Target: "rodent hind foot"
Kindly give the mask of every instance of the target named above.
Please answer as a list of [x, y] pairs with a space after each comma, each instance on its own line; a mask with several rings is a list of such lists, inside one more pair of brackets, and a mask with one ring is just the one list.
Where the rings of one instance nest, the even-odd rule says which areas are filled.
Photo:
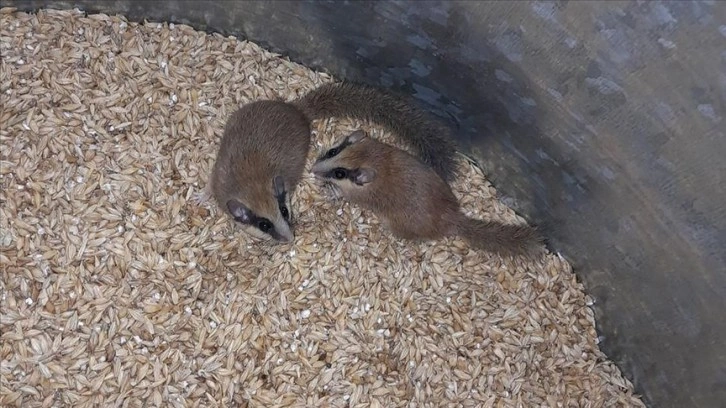
[[212, 195], [207, 185], [200, 191], [198, 191], [192, 194], [190, 201], [194, 204], [198, 206], [203, 206], [209, 203], [212, 197]]

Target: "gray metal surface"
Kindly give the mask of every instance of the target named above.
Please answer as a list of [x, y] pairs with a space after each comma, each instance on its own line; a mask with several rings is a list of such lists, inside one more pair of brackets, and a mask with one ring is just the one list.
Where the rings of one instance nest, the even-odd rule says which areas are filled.
[[635, 2], [473, 2], [430, 1], [426, 2], [300, 1], [291, 2], [173, 1], [25, 1], [3, 2], [28, 10], [49, 4], [56, 8], [77, 6], [90, 12], [120, 13], [133, 20], [171, 21], [248, 38], [303, 63], [341, 76], [412, 93], [427, 107], [450, 121], [461, 143], [491, 177], [507, 202], [536, 223], [545, 223], [550, 244], [571, 261], [594, 299], [602, 348], [634, 382], [649, 405], [661, 407], [719, 407], [726, 397], [726, 159], [726, 1]]

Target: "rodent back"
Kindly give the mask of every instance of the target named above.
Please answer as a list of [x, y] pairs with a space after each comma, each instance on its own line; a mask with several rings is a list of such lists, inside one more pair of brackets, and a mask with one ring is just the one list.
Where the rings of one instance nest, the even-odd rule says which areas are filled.
[[353, 172], [369, 169], [375, 172], [375, 176], [370, 182], [360, 185], [344, 180], [335, 182], [350, 201], [367, 208], [381, 216], [396, 234], [405, 238], [435, 238], [447, 233], [453, 227], [447, 224], [443, 214], [458, 211], [458, 203], [447, 183], [442, 180], [435, 171], [407, 152], [382, 142], [367, 137], [360, 141], [346, 146], [334, 157], [327, 159], [326, 167], [329, 169], [341, 167]]
[[302, 176], [310, 144], [310, 123], [302, 112], [290, 104], [277, 101], [257, 101], [243, 106], [231, 114], [227, 122], [214, 166], [211, 181], [213, 194], [219, 206], [238, 221], [259, 228], [261, 232], [282, 239], [290, 240], [292, 236], [289, 224], [291, 213], [289, 206], [290, 197]]
[[256, 101], [243, 106], [232, 114], [227, 122], [221, 148], [226, 149], [232, 149], [246, 154], [259, 153], [269, 157], [271, 161], [285, 161], [293, 157], [306, 156], [310, 145], [310, 122], [304, 114], [293, 105], [278, 101]]
[[226, 200], [230, 198], [245, 199], [250, 206], [261, 205], [269, 200], [271, 182], [275, 176], [282, 176], [288, 189], [293, 190], [302, 175], [310, 143], [310, 124], [304, 114], [290, 104], [277, 101], [257, 101], [242, 106], [231, 114], [226, 124], [212, 173], [212, 191], [219, 204], [224, 208]]
[[277, 175], [282, 176], [289, 185], [288, 188], [293, 188], [298, 183], [303, 171], [310, 144], [310, 123], [301, 111], [289, 104], [277, 101], [256, 101], [242, 107], [231, 115], [226, 125], [216, 164], [218, 176], [222, 179], [236, 178], [238, 182], [253, 183], [262, 177], [265, 182]]
[[413, 148], [421, 161], [432, 167], [446, 183], [452, 181], [458, 173], [456, 158], [457, 145], [448, 128], [435, 118], [402, 97], [385, 90], [365, 85], [348, 82], [330, 83], [313, 90], [294, 102], [311, 120], [329, 117], [344, 117], [367, 121], [382, 126]]

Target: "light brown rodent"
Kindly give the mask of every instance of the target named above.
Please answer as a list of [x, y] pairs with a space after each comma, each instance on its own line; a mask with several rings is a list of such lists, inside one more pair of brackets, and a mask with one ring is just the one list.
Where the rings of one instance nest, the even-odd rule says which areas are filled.
[[253, 235], [260, 238], [288, 242], [294, 239], [290, 199], [301, 179], [310, 145], [311, 121], [327, 117], [344, 117], [370, 121], [383, 127], [408, 144], [444, 179], [452, 179], [456, 174], [454, 157], [456, 146], [443, 125], [394, 94], [372, 87], [350, 83], [330, 83], [322, 86], [291, 102], [266, 100], [248, 103], [232, 113], [228, 119], [205, 194], [213, 196], [218, 206]]
[[434, 240], [453, 235], [463, 236], [474, 248], [495, 252], [501, 255], [537, 255], [543, 252], [544, 246], [535, 229], [526, 225], [510, 225], [470, 218], [461, 212], [459, 203], [449, 186], [435, 171], [407, 152], [366, 136], [363, 131], [356, 131], [346, 137], [334, 147], [321, 156], [311, 169], [316, 178], [334, 184], [336, 190], [343, 198], [376, 214], [384, 225], [397, 237], [413, 241]]

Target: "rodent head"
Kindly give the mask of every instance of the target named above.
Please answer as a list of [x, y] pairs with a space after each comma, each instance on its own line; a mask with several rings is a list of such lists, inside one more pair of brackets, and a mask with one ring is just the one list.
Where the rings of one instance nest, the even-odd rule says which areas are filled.
[[262, 239], [273, 239], [285, 243], [293, 242], [294, 236], [290, 225], [292, 216], [290, 208], [290, 197], [283, 178], [276, 175], [272, 180], [271, 191], [266, 189], [258, 194], [252, 199], [248, 196], [246, 200], [231, 198], [226, 203], [227, 209], [235, 221], [246, 227], [248, 233]]
[[364, 187], [375, 179], [376, 172], [371, 162], [371, 156], [367, 150], [369, 140], [363, 131], [358, 130], [345, 137], [320, 156], [312, 167], [312, 172], [316, 178], [332, 183], [345, 192], [350, 189], [359, 189]]

